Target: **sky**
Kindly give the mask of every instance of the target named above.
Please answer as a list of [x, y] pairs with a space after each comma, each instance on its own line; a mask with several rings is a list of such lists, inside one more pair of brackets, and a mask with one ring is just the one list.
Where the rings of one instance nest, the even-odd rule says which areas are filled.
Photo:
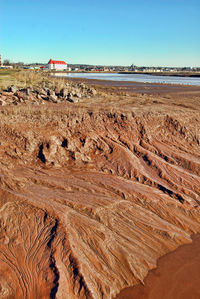
[[36, 62], [47, 63], [50, 58], [57, 60], [64, 60], [68, 63], [75, 64], [115, 65], [160, 66], [200, 66], [200, 0], [54, 0], [0, 0], [0, 52], [3, 60], [8, 59], [15, 63], [21, 61], [27, 63]]

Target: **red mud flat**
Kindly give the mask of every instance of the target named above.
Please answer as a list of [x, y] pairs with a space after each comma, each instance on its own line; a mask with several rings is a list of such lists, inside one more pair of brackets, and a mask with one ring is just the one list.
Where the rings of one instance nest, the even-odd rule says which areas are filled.
[[173, 252], [167, 254], [159, 259], [157, 268], [149, 272], [147, 276], [144, 281], [144, 285], [141, 284], [136, 286], [124, 289], [116, 296], [116, 299], [161, 299], [199, 299], [200, 297], [200, 234], [198, 234], [193, 237], [193, 242], [190, 244], [184, 245], [180, 247]]
[[162, 94], [160, 95], [167, 94], [172, 94], [179, 95], [177, 94], [186, 95], [199, 95], [200, 93], [200, 86], [181, 85], [173, 84], [151, 83], [136, 82], [126, 81], [119, 81], [103, 80], [80, 78], [67, 78], [68, 81], [85, 83], [97, 87], [103, 86], [105, 88], [115, 88], [111, 90], [113, 91], [112, 92], [118, 91], [122, 91], [130, 93], [142, 93], [155, 95]]

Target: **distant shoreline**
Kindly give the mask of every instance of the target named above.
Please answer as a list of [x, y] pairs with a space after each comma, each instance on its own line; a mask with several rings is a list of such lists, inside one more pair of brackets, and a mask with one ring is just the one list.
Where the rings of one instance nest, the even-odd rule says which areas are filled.
[[90, 74], [94, 73], [100, 74], [98, 73], [107, 74], [141, 74], [145, 75], [162, 76], [179, 77], [193, 77], [200, 78], [200, 73], [191, 72], [179, 72], [175, 73], [169, 72], [143, 72], [125, 71], [117, 72], [113, 71], [107, 72], [109, 71], [67, 71], [55, 70], [51, 70], [52, 73], [86, 73]]
[[187, 72], [189, 73], [181, 72], [174, 73], [168, 72], [133, 72], [129, 71], [131, 72], [118, 72], [118, 74], [143, 74], [147, 75], [162, 76], [166, 76], [183, 77], [200, 77], [200, 73], [191, 73]]
[[104, 81], [115, 82], [114, 85], [134, 84], [132, 83], [139, 84], [137, 83], [144, 84], [145, 84], [145, 87], [149, 84], [159, 85], [164, 86], [162, 85], [177, 86], [189, 86], [200, 87], [200, 82], [199, 78], [183, 77], [179, 76], [173, 77], [174, 76], [166, 77], [157, 76], [142, 74], [130, 74], [130, 75], [125, 73], [121, 74], [117, 73], [99, 73], [101, 72], [95, 73], [93, 72], [89, 73], [77, 72], [73, 73], [59, 72], [51, 72], [51, 75], [57, 77], [62, 77], [68, 79], [68, 80], [75, 79], [87, 80], [92, 83], [94, 81], [99, 82], [103, 81], [105, 85], [109, 85]]

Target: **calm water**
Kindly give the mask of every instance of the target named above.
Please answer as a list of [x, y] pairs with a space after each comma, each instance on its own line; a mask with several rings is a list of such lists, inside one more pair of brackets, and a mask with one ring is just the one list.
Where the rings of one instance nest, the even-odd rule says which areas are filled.
[[[94, 79], [101, 80], [122, 81], [130, 81], [134, 82], [151, 83], [175, 84], [187, 85], [191, 85], [200, 86], [200, 78], [182, 77], [161, 76], [148, 75], [144, 74], [119, 74], [113, 73], [115, 74], [103, 73], [68, 73], [64, 76], [71, 78], [77, 78]], [[61, 73], [57, 73], [56, 76], [63, 76], [63, 74]]]

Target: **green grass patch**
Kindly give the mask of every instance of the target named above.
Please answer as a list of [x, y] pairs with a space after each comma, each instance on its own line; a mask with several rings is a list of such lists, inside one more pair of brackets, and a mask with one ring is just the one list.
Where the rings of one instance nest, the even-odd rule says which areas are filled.
[[17, 72], [19, 72], [18, 70], [6, 69], [0, 69], [0, 91], [2, 91], [2, 90], [7, 88], [9, 86], [13, 84], [16, 84], [16, 79], [15, 77]]

